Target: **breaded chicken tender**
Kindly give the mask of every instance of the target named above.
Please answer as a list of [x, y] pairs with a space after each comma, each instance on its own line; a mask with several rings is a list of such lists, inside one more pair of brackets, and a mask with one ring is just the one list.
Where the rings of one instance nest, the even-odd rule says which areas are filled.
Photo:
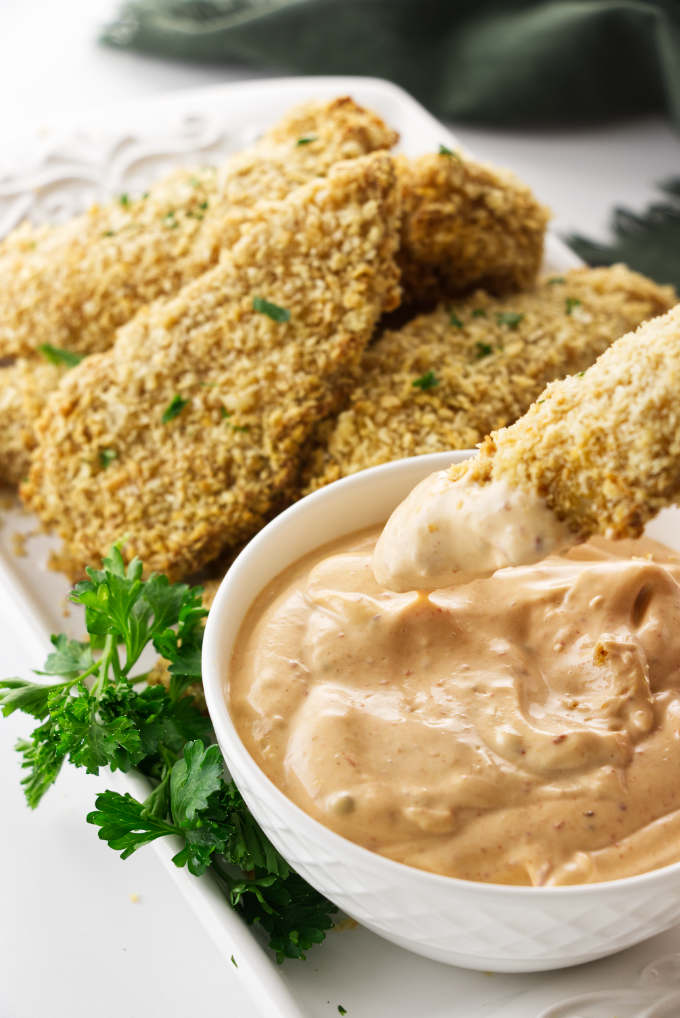
[[21, 358], [12, 364], [0, 368], [0, 484], [16, 485], [28, 475], [31, 453], [35, 443], [34, 425], [44, 407], [48, 395], [56, 386], [66, 370], [40, 357]]
[[482, 292], [414, 319], [401, 329], [384, 333], [365, 353], [349, 404], [336, 420], [325, 421], [317, 431], [314, 448], [305, 465], [302, 486], [309, 491], [355, 471], [402, 457], [475, 446], [489, 431], [510, 423], [524, 413], [549, 380], [587, 368], [619, 335], [672, 306], [676, 298], [671, 287], [662, 287], [620, 265], [609, 268], [577, 268], [560, 277], [544, 280], [532, 290], [502, 300]]
[[0, 245], [0, 358], [28, 355], [43, 343], [86, 354], [109, 348], [118, 327], [130, 320], [145, 303], [173, 294], [215, 264], [220, 254], [239, 238], [247, 211], [261, 201], [285, 197], [294, 188], [326, 173], [336, 162], [393, 146], [398, 136], [376, 116], [346, 97], [294, 109], [251, 148], [230, 158], [220, 172], [208, 169], [177, 170], [139, 199], [124, 195], [109, 205], [92, 207], [87, 213], [61, 225], [34, 229], [23, 226]]
[[425, 155], [412, 160], [397, 156], [404, 206], [400, 260], [406, 301], [418, 302], [434, 301], [446, 296], [459, 295], [479, 286], [499, 295], [527, 288], [533, 284], [542, 261], [544, 236], [549, 214], [536, 200], [529, 189], [508, 172], [483, 165], [448, 151], [433, 155]]
[[224, 549], [250, 537], [275, 508], [298, 468], [301, 453], [316, 421], [337, 404], [337, 379], [354, 370], [382, 312], [398, 304], [399, 203], [393, 162], [387, 155], [377, 154], [337, 165], [328, 176], [298, 189], [283, 203], [261, 204], [240, 241], [209, 271], [171, 300], [148, 307], [120, 331], [111, 351], [90, 356], [65, 376], [37, 425], [38, 443], [22, 495], [47, 527], [59, 531], [75, 571], [100, 558], [114, 540], [126, 537], [126, 554], [139, 556], [148, 570], [159, 570], [175, 578], [190, 574]]
[[485, 484], [491, 480], [500, 480], [543, 501], [579, 540], [597, 534], [616, 539], [639, 537], [646, 522], [680, 497], [680, 305], [652, 320], [617, 340], [582, 376], [571, 376], [550, 384], [529, 411], [510, 427], [495, 432], [484, 441], [478, 459], [471, 462], [466, 479], [471, 483]]

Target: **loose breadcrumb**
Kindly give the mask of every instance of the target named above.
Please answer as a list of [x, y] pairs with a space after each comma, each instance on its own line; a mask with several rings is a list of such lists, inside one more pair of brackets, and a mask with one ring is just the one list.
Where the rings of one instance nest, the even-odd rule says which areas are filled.
[[534, 282], [542, 260], [544, 236], [549, 214], [536, 200], [529, 189], [508, 172], [492, 168], [453, 154], [426, 155], [411, 161], [397, 156], [404, 206], [400, 263], [406, 300], [421, 302], [466, 292], [475, 287], [483, 287], [492, 293], [503, 294], [527, 288]]
[[[112, 350], [90, 356], [65, 376], [40, 418], [30, 476], [21, 493], [45, 524], [61, 533], [73, 571], [99, 559], [114, 540], [125, 537], [127, 554], [140, 556], [146, 567], [176, 577], [190, 574], [219, 553], [254, 534], [290, 485], [315, 422], [338, 404], [338, 379], [355, 370], [380, 314], [400, 301], [396, 260], [400, 220], [394, 166], [388, 155], [378, 154], [338, 165], [329, 176], [298, 189], [284, 202], [259, 205], [243, 237], [216, 267], [185, 288], [175, 299], [150, 305], [120, 332]], [[258, 296], [288, 314], [289, 321], [277, 320], [253, 308]], [[116, 453], [104, 468], [100, 462], [103, 449]]]
[[536, 492], [575, 533], [584, 538], [596, 533], [615, 538], [639, 537], [646, 522], [665, 506], [678, 501], [680, 483], [680, 305], [646, 323], [615, 342], [583, 375], [574, 375], [548, 385], [539, 401], [511, 427], [493, 433], [483, 443], [478, 460], [473, 462], [468, 476], [474, 481], [503, 478], [512, 485]]
[[27, 553], [26, 546], [28, 536], [25, 532], [17, 531], [11, 534], [10, 542], [13, 555], [17, 557], [25, 557]]
[[[151, 300], [172, 295], [211, 266], [239, 238], [249, 209], [261, 201], [282, 198], [296, 187], [326, 173], [336, 162], [393, 146], [398, 136], [375, 115], [345, 97], [326, 102], [311, 103], [292, 111], [250, 149], [233, 156], [219, 172], [207, 168], [178, 170], [154, 186], [145, 197], [122, 196], [106, 206], [94, 205], [87, 213], [61, 225], [34, 229], [24, 225], [0, 245], [0, 357], [28, 355], [44, 343], [84, 354], [109, 348], [116, 330]], [[316, 138], [307, 145], [296, 145], [302, 132]]]
[[398, 331], [386, 332], [365, 352], [349, 405], [336, 420], [325, 421], [319, 428], [303, 474], [302, 488], [310, 491], [356, 470], [403, 457], [475, 446], [489, 431], [512, 422], [538, 397], [547, 381], [586, 368], [621, 334], [673, 305], [676, 298], [672, 288], [660, 286], [620, 265], [610, 268], [576, 269], [557, 279], [546, 279], [530, 291], [499, 300], [481, 292], [418, 317]]

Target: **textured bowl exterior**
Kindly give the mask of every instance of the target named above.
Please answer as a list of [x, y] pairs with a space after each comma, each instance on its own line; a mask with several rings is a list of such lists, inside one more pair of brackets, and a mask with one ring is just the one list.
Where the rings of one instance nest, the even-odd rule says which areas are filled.
[[570, 887], [535, 888], [476, 883], [428, 873], [379, 856], [335, 834], [304, 813], [270, 782], [243, 746], [225, 706], [231, 654], [243, 618], [254, 598], [282, 569], [321, 544], [383, 520], [413, 485], [432, 471], [467, 457], [471, 453], [447, 453], [409, 459], [368, 470], [337, 482], [297, 503], [262, 530], [235, 562], [218, 591], [207, 623], [203, 654], [204, 688], [209, 711], [226, 762], [250, 809], [277, 849], [306, 880], [363, 925], [398, 945], [435, 960], [469, 968], [509, 972], [529, 972], [578, 964], [611, 954], [662, 931], [680, 921], [680, 863], [642, 875], [611, 882]]

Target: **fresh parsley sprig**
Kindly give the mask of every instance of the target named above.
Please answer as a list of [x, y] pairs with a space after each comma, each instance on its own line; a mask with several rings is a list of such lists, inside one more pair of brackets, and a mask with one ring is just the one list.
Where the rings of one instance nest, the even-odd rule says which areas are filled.
[[[70, 599], [84, 607], [88, 640], [78, 641], [61, 634], [52, 637], [53, 648], [40, 674], [58, 679], [50, 685], [14, 678], [0, 682], [0, 708], [5, 716], [20, 710], [40, 722], [28, 738], [17, 743], [26, 774], [22, 781], [28, 805], [35, 808], [57, 777], [65, 760], [96, 775], [102, 767], [139, 771], [151, 781], [151, 791], [144, 801], [109, 790], [98, 795], [87, 821], [99, 828], [99, 836], [126, 859], [140, 847], [162, 837], [176, 836], [181, 842], [173, 861], [198, 876], [210, 868], [229, 901], [249, 923], [258, 923], [267, 933], [278, 960], [304, 957], [306, 949], [323, 940], [336, 909], [289, 867], [258, 826], [226, 771], [209, 722], [188, 691], [200, 676], [200, 657], [205, 615], [200, 588], [171, 583], [159, 573], [144, 579], [141, 561], [135, 559], [126, 566], [120, 547], [115, 545], [99, 569], [87, 569], [88, 579], [76, 585]], [[138, 671], [142, 654], [150, 647], [168, 661], [170, 687], [148, 685]]]

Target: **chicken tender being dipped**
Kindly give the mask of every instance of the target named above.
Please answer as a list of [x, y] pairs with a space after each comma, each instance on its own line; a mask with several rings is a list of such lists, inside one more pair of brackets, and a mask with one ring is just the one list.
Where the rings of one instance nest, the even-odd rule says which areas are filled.
[[492, 433], [482, 444], [479, 457], [424, 479], [395, 510], [379, 540], [374, 559], [375, 577], [394, 589], [433, 588], [455, 582], [464, 575], [489, 573], [502, 566], [529, 564], [596, 534], [615, 539], [639, 537], [646, 522], [680, 496], [680, 305], [617, 340], [587, 371], [551, 383], [526, 414], [511, 426]]

